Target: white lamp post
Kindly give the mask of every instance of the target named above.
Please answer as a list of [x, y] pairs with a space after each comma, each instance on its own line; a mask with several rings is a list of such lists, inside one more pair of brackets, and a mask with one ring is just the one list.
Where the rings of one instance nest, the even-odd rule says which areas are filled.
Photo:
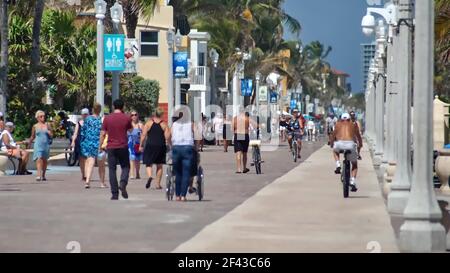
[[[113, 33], [118, 35], [119, 31], [119, 25], [121, 21], [122, 15], [123, 17], [123, 10], [122, 5], [118, 3], [118, 1], [117, 0], [110, 10], [111, 12], [111, 16], [113, 23]], [[119, 84], [119, 79], [120, 73], [117, 71], [113, 71], [112, 76], [112, 101], [114, 101], [120, 97]]]
[[444, 251], [446, 247], [446, 235], [445, 230], [441, 223], [442, 213], [436, 199], [433, 183], [433, 104], [434, 50], [434, 1], [424, 0], [415, 0], [416, 23], [415, 32], [415, 47], [414, 70], [415, 75], [414, 84], [414, 126], [414, 168], [410, 196], [404, 212], [405, 221], [400, 230], [400, 249], [404, 252], [427, 252]]
[[[175, 81], [175, 105], [176, 107], [180, 107], [181, 103], [181, 82], [179, 78], [176, 78]], [[177, 52], [182, 45], [182, 36], [178, 30], [175, 36], [175, 43]]]
[[217, 94], [216, 75], [216, 69], [218, 65], [219, 58], [220, 56], [216, 49], [212, 48], [209, 52], [209, 56], [213, 63], [212, 73], [211, 77], [212, 87], [213, 89], [211, 99], [211, 104], [217, 104]]
[[397, 122], [396, 126], [398, 130], [396, 134], [398, 139], [397, 160], [397, 166], [391, 186], [391, 192], [388, 197], [388, 209], [391, 214], [402, 215], [407, 203], [411, 186], [411, 115], [412, 69], [412, 45], [413, 5], [412, 0], [400, 0], [399, 4], [403, 8], [399, 10], [398, 39], [398, 56], [397, 65], [399, 66], [397, 79], [398, 93], [396, 96], [398, 97]]
[[256, 107], [257, 113], [259, 116], [260, 112], [260, 105], [259, 90], [260, 80], [262, 75], [261, 74], [258, 70], [255, 75], [256, 85], [255, 84], [256, 100]]
[[106, 2], [103, 0], [96, 0], [94, 3], [97, 22], [97, 73], [96, 100], [102, 107], [102, 112], [104, 108], [104, 53], [103, 51], [104, 41], [103, 37], [104, 31], [103, 21], [105, 17], [106, 11]]
[[168, 47], [169, 63], [168, 68], [169, 72], [168, 91], [168, 120], [170, 126], [172, 123], [173, 112], [174, 106], [174, 98], [173, 77], [174, 79], [173, 70], [173, 59], [175, 32], [171, 29], [170, 28], [167, 32], [167, 41]]

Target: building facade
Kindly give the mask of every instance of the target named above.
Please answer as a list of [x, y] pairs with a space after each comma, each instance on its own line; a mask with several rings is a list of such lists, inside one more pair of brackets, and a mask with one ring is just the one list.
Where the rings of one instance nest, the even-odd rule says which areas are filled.
[[367, 87], [367, 81], [369, 74], [369, 69], [371, 60], [374, 58], [376, 50], [376, 43], [368, 43], [364, 44], [361, 44], [361, 59], [362, 63], [361, 66], [363, 78], [362, 81], [363, 90], [360, 90], [364, 93]]

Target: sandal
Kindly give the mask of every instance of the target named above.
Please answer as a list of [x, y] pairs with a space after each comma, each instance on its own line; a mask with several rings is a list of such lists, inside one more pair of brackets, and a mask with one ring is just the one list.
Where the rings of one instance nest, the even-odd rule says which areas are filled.
[[162, 190], [164, 188], [162, 186], [158, 186], [154, 189], [158, 190]]
[[89, 183], [86, 183], [85, 185], [85, 189], [89, 189], [90, 187]]

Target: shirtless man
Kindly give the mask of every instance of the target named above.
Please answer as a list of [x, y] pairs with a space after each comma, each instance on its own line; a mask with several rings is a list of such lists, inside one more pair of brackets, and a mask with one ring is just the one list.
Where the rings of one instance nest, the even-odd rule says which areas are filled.
[[362, 140], [361, 135], [357, 126], [352, 122], [349, 113], [344, 113], [341, 118], [341, 120], [336, 125], [331, 140], [331, 145], [333, 148], [333, 152], [334, 158], [336, 162], [336, 167], [335, 174], [341, 174], [340, 151], [344, 151], [348, 150], [351, 151], [349, 158], [352, 164], [352, 170], [350, 182], [352, 192], [357, 192], [356, 181], [357, 172], [358, 168], [357, 164], [358, 158], [357, 149], [358, 143], [362, 148]]
[[250, 139], [249, 134], [250, 126], [253, 126], [253, 128], [257, 128], [257, 124], [252, 120], [251, 121], [250, 116], [248, 112], [239, 111], [241, 112], [233, 118], [234, 144], [234, 149], [236, 156], [237, 171], [235, 172], [238, 174], [243, 173], [247, 173], [250, 171], [247, 167], [247, 156], [249, 145]]

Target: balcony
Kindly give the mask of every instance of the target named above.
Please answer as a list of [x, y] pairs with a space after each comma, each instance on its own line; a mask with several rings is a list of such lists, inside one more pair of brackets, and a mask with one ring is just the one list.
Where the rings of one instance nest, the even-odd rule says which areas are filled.
[[206, 91], [208, 90], [209, 82], [209, 68], [205, 66], [200, 66], [198, 67], [194, 67], [190, 68], [188, 74], [188, 78], [182, 79], [181, 78], [181, 83], [184, 84], [189, 84], [190, 86], [190, 91]]

